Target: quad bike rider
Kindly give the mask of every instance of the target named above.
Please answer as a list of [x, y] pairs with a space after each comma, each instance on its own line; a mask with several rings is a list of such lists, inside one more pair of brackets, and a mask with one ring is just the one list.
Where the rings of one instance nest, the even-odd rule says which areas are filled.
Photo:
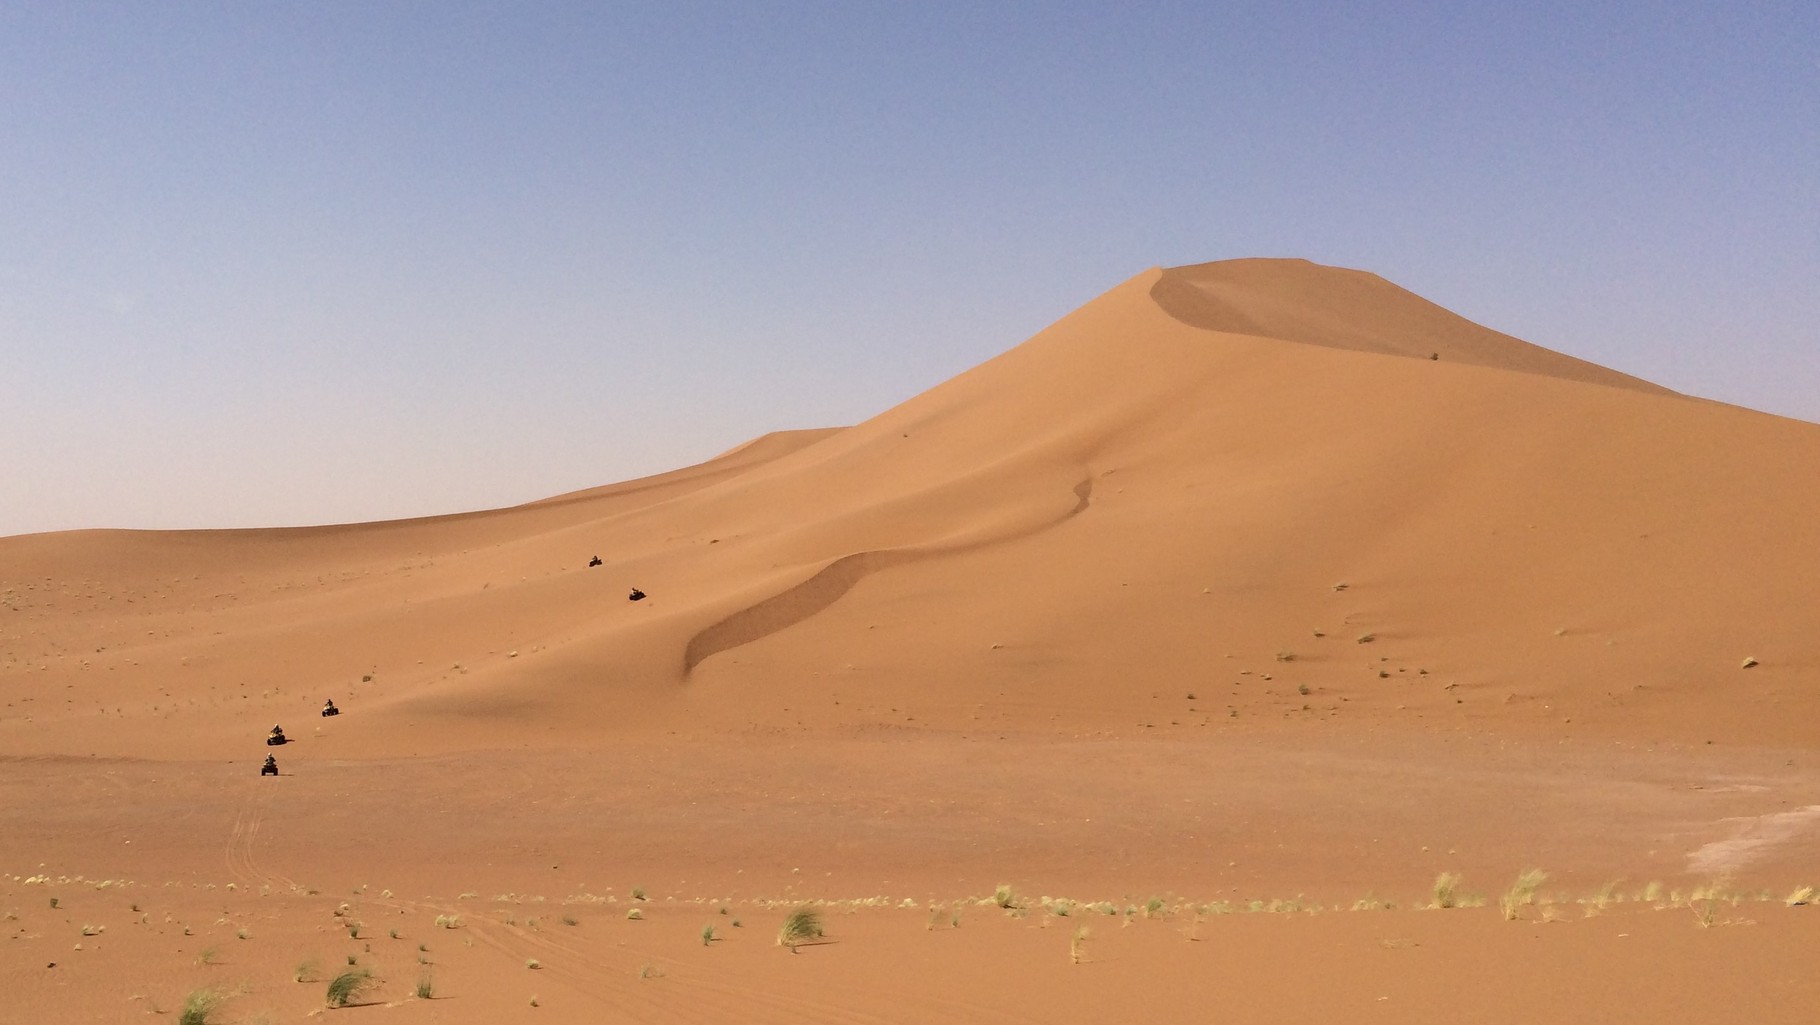
[[321, 713], [322, 717], [329, 717], [339, 715], [340, 711], [335, 705], [332, 699], [327, 699]]
[[265, 741], [268, 746], [281, 746], [287, 743], [287, 739], [284, 734], [281, 726], [275, 724]]
[[261, 769], [261, 776], [270, 775], [275, 776], [279, 774], [276, 760], [274, 755], [268, 754]]

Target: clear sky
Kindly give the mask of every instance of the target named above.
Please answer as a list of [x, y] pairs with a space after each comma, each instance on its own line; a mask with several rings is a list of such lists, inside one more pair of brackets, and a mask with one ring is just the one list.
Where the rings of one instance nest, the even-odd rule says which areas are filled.
[[1685, 391], [1816, 422], [1820, 409], [1820, 3], [1629, 3], [462, 3], [0, 3], [0, 535], [65, 528], [275, 525], [385, 518], [505, 505], [690, 464], [768, 430], [855, 423], [1008, 348], [1143, 268], [1246, 256], [1295, 256], [1374, 271], [1487, 326]]

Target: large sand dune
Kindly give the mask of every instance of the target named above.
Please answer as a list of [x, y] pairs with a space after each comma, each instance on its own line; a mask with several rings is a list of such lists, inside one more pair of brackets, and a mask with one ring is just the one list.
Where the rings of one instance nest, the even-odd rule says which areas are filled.
[[[1793, 886], [1820, 859], [1820, 427], [1688, 397], [1475, 325], [1368, 273], [1256, 259], [1143, 272], [1014, 349], [869, 421], [843, 429], [772, 434], [694, 468], [496, 511], [401, 522], [257, 531], [91, 531], [0, 538], [0, 873], [120, 878], [207, 906], [215, 883], [271, 891], [273, 920], [291, 922], [369, 882], [425, 899], [391, 909], [408, 918], [469, 890], [550, 899], [643, 881], [676, 900], [982, 896], [998, 882], [1117, 901], [1167, 891], [1189, 902], [1303, 894], [1330, 904], [1368, 891], [1420, 894], [1437, 871], [1463, 870], [1489, 888], [1534, 861], [1586, 894], [1611, 877]], [[828, 1020], [998, 1020], [980, 1007], [910, 1013], [888, 1000], [829, 1008]], [[607, 972], [600, 950], [564, 948], [550, 959], [574, 964], [577, 1020], [590, 1020], [589, 971]], [[280, 780], [252, 776], [273, 720], [290, 728]], [[1772, 1020], [1816, 986], [1790, 980], [1745, 1019]], [[110, 970], [155, 978], [166, 952], [151, 943]], [[1769, 930], [1807, 930], [1812, 916], [1777, 905], [1756, 915]], [[912, 952], [931, 937], [919, 916], [913, 931], [861, 941]], [[1484, 934], [1441, 939], [1499, 949], [1504, 923], [1486, 909]], [[1354, 1020], [1447, 1020], [1429, 1019], [1362, 1002]], [[531, 933], [492, 921], [496, 945], [516, 952]], [[0, 877], [0, 901], [37, 896]], [[347, 713], [316, 718], [326, 696]]]

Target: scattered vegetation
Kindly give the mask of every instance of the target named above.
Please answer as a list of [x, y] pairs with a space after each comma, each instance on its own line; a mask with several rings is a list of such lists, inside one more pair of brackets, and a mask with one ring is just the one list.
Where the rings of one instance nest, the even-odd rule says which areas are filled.
[[1784, 901], [1786, 906], [1791, 907], [1804, 906], [1810, 904], [1814, 901], [1816, 894], [1815, 888], [1811, 886], [1804, 886], [1792, 892]]
[[1070, 943], [1070, 957], [1072, 963], [1079, 964], [1084, 956], [1085, 942], [1089, 935], [1089, 929], [1085, 926], [1080, 926], [1073, 933]]
[[642, 920], [643, 917], [642, 910], [638, 908], [632, 908], [627, 910], [626, 917], [629, 920]]
[[364, 969], [342, 972], [328, 983], [326, 994], [327, 1005], [332, 1008], [344, 1008], [376, 983], [371, 971]]
[[205, 966], [217, 964], [219, 957], [219, 952], [217, 948], [211, 946], [203, 949], [198, 956], [198, 963]]
[[714, 924], [708, 924], [703, 927], [700, 934], [704, 946], [710, 946], [714, 940], [716, 930]]
[[788, 947], [795, 954], [798, 944], [819, 938], [824, 935], [819, 914], [811, 908], [804, 906], [796, 909], [787, 916], [777, 935], [777, 944]]
[[414, 994], [417, 999], [429, 1000], [434, 998], [434, 982], [431, 973], [425, 972], [419, 977], [414, 990]]
[[561, 921], [564, 925], [572, 927], [576, 926], [579, 924], [577, 919], [569, 915], [565, 915], [561, 917]]
[[525, 963], [525, 967], [530, 970], [540, 970], [542, 966], [539, 960], [532, 958], [534, 959], [527, 959]]
[[645, 888], [635, 886], [630, 890], [630, 895], [633, 900], [643, 901], [647, 899]]
[[460, 923], [459, 916], [453, 915], [438, 915], [434, 921], [434, 925], [437, 927], [451, 930], [459, 927]]
[[993, 903], [1000, 908], [1009, 910], [1019, 906], [1010, 884], [1001, 884], [994, 890]]

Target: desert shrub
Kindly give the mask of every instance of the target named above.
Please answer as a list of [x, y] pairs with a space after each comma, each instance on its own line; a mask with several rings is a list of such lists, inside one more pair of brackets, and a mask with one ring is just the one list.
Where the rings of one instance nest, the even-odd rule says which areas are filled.
[[819, 914], [811, 908], [804, 906], [796, 909], [787, 916], [778, 933], [777, 944], [786, 946], [794, 953], [798, 944], [820, 937], [824, 935]]
[[1455, 873], [1443, 872], [1438, 875], [1432, 887], [1432, 900], [1431, 907], [1439, 909], [1453, 908], [1458, 906], [1458, 885], [1461, 877]]
[[1536, 891], [1547, 878], [1547, 874], [1539, 869], [1529, 869], [1521, 873], [1506, 892], [1499, 898], [1499, 906], [1505, 920], [1517, 920], [1521, 906], [1533, 903]]
[[178, 1018], [179, 1025], [211, 1025], [215, 1012], [224, 999], [223, 995], [213, 990], [204, 989], [192, 992], [185, 999]]
[[343, 1008], [376, 983], [370, 970], [358, 969], [341, 973], [328, 983], [326, 994], [327, 1005], [332, 1008]]

